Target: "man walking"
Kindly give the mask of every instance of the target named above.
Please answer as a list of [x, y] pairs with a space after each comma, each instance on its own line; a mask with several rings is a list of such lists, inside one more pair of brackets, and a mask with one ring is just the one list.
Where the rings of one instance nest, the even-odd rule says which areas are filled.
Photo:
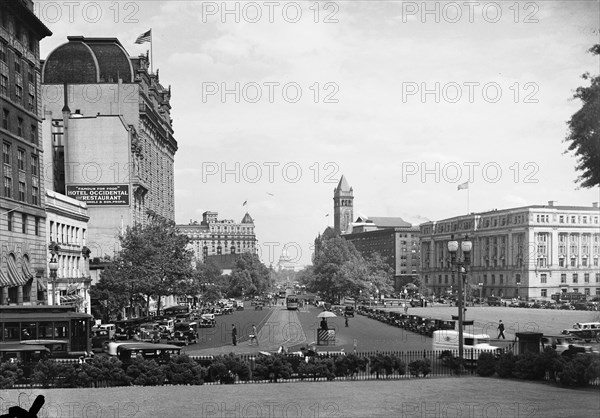
[[250, 336], [249, 346], [250, 345], [252, 345], [253, 340], [257, 346], [259, 345], [257, 335], [257, 330], [255, 325], [253, 325], [252, 328], [252, 333]]
[[237, 344], [237, 330], [235, 324], [232, 324], [232, 342], [235, 347]]
[[506, 339], [504, 333], [504, 325], [502, 322], [502, 320], [500, 320], [499, 323], [498, 328], [497, 328], [499, 333], [497, 338], [500, 339], [501, 337], [504, 339]]

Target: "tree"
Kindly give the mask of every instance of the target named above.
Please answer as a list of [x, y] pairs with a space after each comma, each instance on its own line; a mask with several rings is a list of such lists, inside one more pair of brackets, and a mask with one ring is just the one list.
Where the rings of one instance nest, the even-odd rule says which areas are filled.
[[[119, 237], [122, 250], [111, 262], [108, 268], [102, 274], [100, 282], [96, 289], [101, 295], [106, 294], [105, 301], [113, 299], [121, 304], [124, 296], [128, 297], [131, 302], [140, 295], [144, 295], [146, 299], [146, 313], [149, 313], [150, 298], [155, 296], [158, 300], [157, 310], [160, 310], [160, 297], [168, 295], [181, 294], [187, 290], [187, 285], [192, 277], [193, 270], [191, 264], [193, 252], [187, 248], [188, 238], [177, 230], [175, 223], [156, 216], [151, 216], [147, 225], [138, 224], [132, 227], [128, 227], [124, 234]], [[109, 297], [108, 292], [113, 292]]]
[[[578, 159], [576, 169], [582, 173], [577, 180], [583, 188], [592, 188], [600, 185], [600, 116], [600, 75], [592, 76], [587, 72], [582, 75], [583, 80], [590, 80], [590, 86], [577, 88], [573, 98], [580, 99], [583, 103], [581, 109], [576, 112], [567, 123], [569, 131], [565, 141], [570, 143], [567, 152], [572, 151]], [[600, 55], [600, 44], [596, 44], [588, 51], [595, 55]]]
[[273, 283], [270, 271], [260, 260], [258, 255], [250, 253], [243, 253], [238, 258], [231, 275], [229, 290], [233, 296], [237, 296], [243, 293], [249, 295], [260, 294], [265, 292], [272, 287]]
[[374, 252], [366, 259], [368, 274], [367, 279], [373, 287], [377, 289], [379, 294], [385, 295], [391, 293], [393, 289], [393, 269], [385, 259], [378, 252]]
[[313, 258], [314, 271], [313, 276], [313, 290], [320, 293], [329, 300], [333, 301], [345, 296], [350, 296], [355, 294], [365, 286], [364, 282], [367, 276], [367, 272], [364, 260], [352, 243], [337, 235], [329, 237], [325, 236], [318, 237], [315, 243], [315, 252]]

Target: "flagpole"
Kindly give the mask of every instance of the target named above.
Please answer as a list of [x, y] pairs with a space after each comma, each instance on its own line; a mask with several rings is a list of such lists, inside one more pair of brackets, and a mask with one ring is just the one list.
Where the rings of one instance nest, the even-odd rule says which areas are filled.
[[467, 187], [467, 214], [469, 214], [469, 207], [470, 193], [470, 189], [471, 188]]
[[150, 30], [150, 42], [151, 46], [150, 53], [151, 74], [153, 73], [153, 40], [152, 27]]

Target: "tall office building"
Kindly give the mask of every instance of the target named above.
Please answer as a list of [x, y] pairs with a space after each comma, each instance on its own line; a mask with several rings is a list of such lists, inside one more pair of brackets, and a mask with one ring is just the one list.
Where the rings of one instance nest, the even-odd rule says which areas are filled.
[[87, 246], [91, 251], [93, 277], [100, 260], [120, 250], [118, 236], [128, 226], [147, 222], [148, 213], [174, 221], [174, 157], [177, 150], [177, 143], [173, 135], [170, 100], [172, 90], [160, 84], [158, 71], [150, 72], [148, 56], [130, 57], [119, 40], [115, 38], [87, 38], [80, 36], [68, 36], [68, 42], [55, 48], [43, 63], [42, 74], [42, 88], [44, 101], [43, 124], [44, 149], [52, 158], [52, 170], [48, 170], [47, 187], [71, 197], [87, 203], [89, 219]]
[[40, 60], [39, 40], [51, 35], [50, 31], [34, 14], [32, 0], [16, 0], [0, 2], [0, 141], [2, 148], [0, 203], [0, 234], [2, 238], [0, 252], [0, 304], [40, 304], [45, 300], [44, 285], [48, 273], [46, 262], [46, 219], [44, 199], [44, 154], [40, 139], [41, 123]]
[[421, 280], [437, 295], [454, 292], [458, 283], [452, 272], [450, 256], [446, 245], [451, 239], [462, 240], [468, 237], [473, 243], [471, 263], [467, 276], [467, 289], [473, 291], [475, 295], [530, 299], [550, 299], [552, 294], [563, 292], [580, 292], [590, 296], [600, 296], [600, 274], [599, 269], [600, 247], [600, 210], [596, 202], [590, 207], [574, 206], [557, 206], [551, 201], [546, 205], [536, 205], [477, 213], [421, 224]]

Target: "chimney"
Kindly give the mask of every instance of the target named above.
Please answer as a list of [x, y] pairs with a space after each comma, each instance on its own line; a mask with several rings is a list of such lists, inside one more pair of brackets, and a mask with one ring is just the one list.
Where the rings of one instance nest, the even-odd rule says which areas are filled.
[[553, 207], [556, 202], [557, 201], [548, 201], [548, 206]]
[[598, 208], [599, 206], [598, 207], [599, 202], [592, 202], [592, 207], [594, 208]]

